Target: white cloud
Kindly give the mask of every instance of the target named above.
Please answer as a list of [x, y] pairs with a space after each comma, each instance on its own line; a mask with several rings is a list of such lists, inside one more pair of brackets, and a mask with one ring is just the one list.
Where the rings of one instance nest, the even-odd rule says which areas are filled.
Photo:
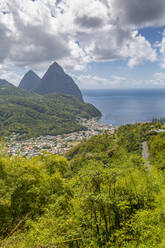
[[125, 77], [123, 77], [115, 75], [110, 76], [108, 80], [108, 78], [104, 78], [97, 76], [87, 75], [83, 75], [83, 74], [79, 76], [73, 74], [72, 76], [75, 81], [79, 86], [82, 89], [106, 89], [129, 88], [152, 88], [165, 86], [165, 73], [162, 73], [158, 72], [160, 73], [155, 73], [152, 78], [152, 79], [141, 80], [131, 79], [131, 80]]
[[161, 67], [164, 68], [165, 68], [165, 30], [162, 37], [162, 41], [158, 44], [160, 50], [161, 58]]
[[144, 79], [146, 80], [140, 79], [141, 80], [131, 79], [131, 80], [125, 77], [122, 77], [117, 75], [113, 75], [108, 78], [103, 78], [99, 76], [85, 75], [81, 74], [83, 75], [78, 76], [74, 74], [72, 76], [75, 81], [79, 86], [82, 89], [102, 89], [121, 88], [161, 88], [165, 86], [165, 73], [161, 72], [157, 72], [152, 75], [151, 74], [151, 79]]
[[[6, 30], [9, 28], [12, 40], [10, 44], [11, 49], [9, 49], [10, 52], [7, 57], [16, 62], [24, 64], [25, 63], [35, 63], [47, 60], [51, 61], [52, 59], [59, 60], [63, 58], [77, 59], [79, 56], [83, 60], [84, 55], [83, 51], [87, 52], [87, 55], [96, 60], [109, 60], [128, 56], [124, 52], [126, 46], [128, 42], [134, 42], [135, 37], [132, 37], [132, 29], [126, 29], [117, 21], [119, 16], [113, 16], [114, 9], [108, 5], [103, 4], [106, 1], [94, 0], [76, 0], [58, 1], [58, 5], [52, 0], [43, 0], [34, 2], [30, 0], [13, 0], [12, 2], [8, 0], [3, 0], [3, 2], [7, 4], [9, 14], [4, 15], [2, 10], [0, 17], [1, 23], [5, 24]], [[79, 41], [79, 46], [76, 46], [76, 41]], [[72, 51], [78, 49], [77, 53]]]
[[133, 31], [132, 42], [129, 44], [128, 49], [128, 57], [130, 57], [130, 59], [128, 63], [129, 66], [132, 67], [137, 66], [135, 65], [141, 64], [145, 61], [147, 60], [153, 62], [157, 60], [156, 50], [155, 50], [152, 48], [150, 43], [142, 36], [137, 34], [136, 30], [134, 33]]
[[[135, 31], [139, 27], [150, 25], [154, 25], [163, 24], [165, 5], [163, 0], [151, 0], [152, 4], [147, 0], [139, 0], [137, 5], [137, 0], [75, 0], [42, 0], [38, 1], [26, 0], [1, 0], [0, 5], [0, 38], [1, 42], [0, 49], [0, 63], [5, 65], [12, 64], [24, 69], [31, 68], [40, 73], [48, 67], [46, 66], [55, 60], [68, 69], [79, 70], [84, 70], [86, 66], [89, 62], [113, 61], [119, 59], [129, 59], [128, 66], [133, 67], [146, 61], [154, 62], [157, 58], [156, 51], [147, 40]], [[165, 55], [165, 39], [162, 43], [161, 53]]]
[[157, 86], [165, 86], [165, 73], [162, 72], [158, 72], [153, 75], [154, 79], [150, 82], [154, 85]]
[[75, 75], [72, 75], [72, 76], [75, 81], [79, 86], [82, 89], [99, 89], [108, 88], [106, 89], [112, 88], [116, 88], [122, 85], [126, 78], [113, 75], [108, 79], [97, 76], [87, 75], [83, 75], [83, 74], [79, 76]]
[[15, 84], [13, 85], [18, 85], [18, 81], [19, 83], [21, 79], [21, 75], [18, 74], [18, 68], [13, 67], [11, 64], [3, 65], [1, 63], [0, 68], [0, 79], [4, 79], [8, 81], [10, 83]]

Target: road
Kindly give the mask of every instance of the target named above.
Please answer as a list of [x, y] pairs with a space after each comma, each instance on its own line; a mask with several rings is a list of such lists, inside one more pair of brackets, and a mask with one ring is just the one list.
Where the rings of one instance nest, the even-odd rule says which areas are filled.
[[149, 159], [149, 155], [147, 143], [145, 140], [142, 144], [142, 154], [143, 158], [146, 162], [146, 168], [148, 172], [149, 170], [150, 172], [151, 168], [150, 164], [148, 160]]

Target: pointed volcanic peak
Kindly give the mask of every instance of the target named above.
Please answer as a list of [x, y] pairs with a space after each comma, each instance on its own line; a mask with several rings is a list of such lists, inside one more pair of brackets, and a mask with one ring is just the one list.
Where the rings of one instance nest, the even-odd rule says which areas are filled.
[[54, 62], [48, 69], [47, 71], [41, 80], [41, 83], [39, 87], [36, 91], [39, 94], [43, 95], [51, 93], [64, 94], [68, 95], [72, 95], [76, 97], [81, 101], [83, 102], [83, 99], [82, 94], [79, 88], [70, 76], [65, 73], [63, 69], [58, 63]]
[[22, 79], [19, 85], [19, 88], [22, 88], [28, 90], [35, 91], [39, 86], [41, 82], [41, 79], [40, 78], [36, 73], [31, 70], [27, 72]]

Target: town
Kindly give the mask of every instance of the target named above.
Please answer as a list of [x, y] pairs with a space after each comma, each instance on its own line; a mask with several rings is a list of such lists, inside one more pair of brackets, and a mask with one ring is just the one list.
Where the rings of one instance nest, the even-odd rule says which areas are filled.
[[55, 154], [59, 154], [63, 155], [80, 142], [85, 139], [89, 139], [92, 136], [100, 134], [105, 132], [106, 131], [109, 133], [113, 134], [116, 128], [111, 125], [105, 125], [98, 122], [97, 119], [94, 118], [89, 120], [85, 119], [81, 119], [81, 124], [86, 127], [87, 130], [75, 132], [67, 134], [60, 135], [54, 136], [46, 135], [48, 136], [41, 136], [36, 138], [32, 138], [25, 140], [19, 140], [19, 134], [15, 134], [11, 135], [7, 142], [7, 148], [8, 154], [13, 155], [15, 155], [25, 157], [32, 157], [41, 155], [44, 151], [50, 153]]

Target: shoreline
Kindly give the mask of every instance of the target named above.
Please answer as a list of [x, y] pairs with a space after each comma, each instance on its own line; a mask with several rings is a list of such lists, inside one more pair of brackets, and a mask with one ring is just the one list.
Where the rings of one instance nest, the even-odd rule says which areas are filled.
[[67, 152], [73, 147], [78, 144], [85, 139], [89, 139], [90, 137], [104, 133], [106, 131], [110, 133], [111, 134], [113, 134], [117, 128], [111, 125], [106, 125], [99, 122], [97, 118], [92, 118], [88, 120], [87, 119], [83, 119], [79, 120], [83, 126], [87, 128], [87, 130], [80, 131], [59, 135], [53, 136], [49, 135], [41, 136], [34, 138], [27, 139], [23, 141], [22, 140], [18, 141], [19, 135], [17, 134], [13, 134], [15, 135], [10, 136], [10, 138], [7, 142], [7, 151], [9, 155], [13, 156], [32, 157], [41, 155], [43, 151], [54, 154], [58, 154], [63, 155]]

